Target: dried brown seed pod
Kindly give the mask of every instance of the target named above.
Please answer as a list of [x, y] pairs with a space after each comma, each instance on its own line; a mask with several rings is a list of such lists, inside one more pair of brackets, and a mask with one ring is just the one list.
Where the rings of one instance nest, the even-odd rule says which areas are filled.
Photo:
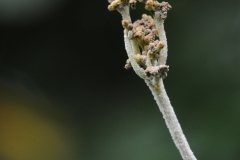
[[157, 47], [157, 51], [159, 51], [164, 47], [164, 43], [161, 41], [157, 44], [156, 49]]
[[121, 21], [123, 28], [128, 29], [129, 23], [129, 21], [127, 20], [123, 20]]

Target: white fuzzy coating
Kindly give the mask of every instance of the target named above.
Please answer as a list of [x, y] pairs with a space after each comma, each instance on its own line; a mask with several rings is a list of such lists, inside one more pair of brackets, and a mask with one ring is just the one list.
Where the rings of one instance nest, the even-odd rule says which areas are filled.
[[[124, 31], [124, 36], [125, 48], [126, 50], [132, 66], [134, 70], [139, 77], [143, 78], [150, 89], [159, 108], [162, 113], [165, 120], [167, 126], [174, 142], [180, 153], [183, 159], [184, 160], [197, 160], [192, 151], [183, 132], [169, 99], [165, 89], [164, 86], [162, 78], [154, 77], [154, 78], [150, 80], [146, 75], [145, 71], [138, 65], [133, 56], [134, 54], [138, 54], [139, 52], [139, 47], [136, 41], [130, 39], [128, 35], [126, 28]], [[155, 18], [154, 18], [158, 32], [160, 40], [164, 43], [164, 47], [163, 48], [160, 52], [159, 61], [158, 60], [159, 65], [164, 65], [166, 64], [168, 48], [167, 50], [167, 43], [166, 34], [164, 28], [164, 21], [165, 20], [161, 19], [160, 12], [155, 12]], [[118, 10], [121, 14], [123, 19], [128, 21], [131, 22], [131, 20], [129, 12], [129, 6], [125, 6], [124, 8]], [[160, 87], [155, 87], [158, 86]]]
[[167, 41], [166, 34], [164, 28], [164, 21], [161, 17], [160, 12], [155, 12], [154, 20], [156, 24], [156, 26], [158, 33], [160, 41], [162, 41], [164, 43], [164, 47], [161, 49], [159, 54], [160, 56], [159, 55], [159, 60], [158, 60], [160, 65], [165, 65], [166, 63], [167, 58], [168, 54], [168, 50]]
[[138, 64], [135, 60], [133, 56], [133, 55], [138, 53], [139, 52], [138, 49], [139, 51], [138, 45], [137, 47], [134, 41], [135, 40], [130, 40], [127, 34], [127, 30], [124, 30], [124, 38], [125, 48], [127, 52], [128, 56], [130, 60], [131, 65], [133, 68], [136, 74], [143, 79], [148, 79], [148, 77], [147, 77], [145, 72]]
[[[172, 138], [181, 155], [183, 159], [184, 160], [197, 160], [194, 155], [190, 147], [179, 123], [173, 108], [171, 104], [165, 89], [162, 79], [154, 78], [154, 80], [152, 81], [145, 80], [146, 84], [148, 85], [161, 112], [168, 128]], [[159, 84], [160, 88], [159, 90], [155, 88], [153, 84]]]
[[[145, 72], [143, 68], [141, 68], [135, 60], [133, 56], [134, 54], [138, 54], [140, 51], [139, 52], [139, 47], [136, 41], [132, 40], [129, 38], [127, 30], [125, 28], [124, 33], [124, 42], [126, 51], [128, 56], [130, 60], [131, 65], [133, 68], [136, 74], [143, 79], [148, 79]], [[126, 6], [122, 9], [120, 9], [118, 10], [121, 15], [123, 20], [128, 20], [130, 23], [131, 21], [129, 10], [129, 6]]]

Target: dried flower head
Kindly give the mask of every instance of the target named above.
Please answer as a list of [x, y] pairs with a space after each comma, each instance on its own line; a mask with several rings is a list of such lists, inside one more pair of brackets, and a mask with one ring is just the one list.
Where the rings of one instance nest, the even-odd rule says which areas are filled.
[[128, 30], [129, 26], [129, 24], [130, 24], [128, 20], [122, 20], [122, 24], [123, 28], [124, 28]]
[[139, 2], [141, 2], [145, 3], [145, 9], [151, 11], [159, 11], [161, 15], [162, 20], [163, 19], [166, 19], [167, 17], [167, 11], [171, 9], [172, 8], [170, 4], [168, 2], [164, 2], [164, 1], [160, 3], [156, 0], [139, 0]]
[[132, 68], [131, 64], [130, 59], [127, 59], [126, 63], [124, 67], [124, 68], [128, 70], [128, 69]]
[[131, 24], [131, 19], [129, 11], [129, 8], [135, 9], [137, 0], [108, 0], [111, 3], [108, 7], [109, 10], [117, 10], [121, 14], [123, 18], [122, 25], [124, 28], [124, 42], [128, 57], [125, 67], [126, 69], [133, 68], [136, 74], [140, 77], [145, 80], [151, 91], [162, 113], [174, 142], [179, 150], [183, 159], [186, 160], [196, 160], [196, 159], [191, 150], [181, 128], [170, 102], [165, 90], [162, 79], [166, 78], [167, 74], [169, 70], [169, 66], [165, 65], [167, 57], [167, 42], [163, 24], [164, 20], [167, 16], [167, 11], [172, 7], [166, 2], [159, 3], [157, 0], [138, 0], [140, 2], [145, 3], [145, 8], [155, 15], [154, 20], [151, 16], [143, 15], [141, 20], [138, 20]]
[[109, 0], [107, 1], [111, 4], [109, 6], [108, 4], [108, 9], [111, 11], [116, 10], [123, 7], [124, 6], [129, 4], [129, 0]]
[[167, 77], [167, 73], [169, 70], [169, 66], [165, 65], [161, 65], [157, 66], [151, 66], [147, 67], [145, 71], [148, 77], [152, 77], [157, 76], [164, 79], [165, 78]]
[[[157, 75], [164, 78], [168, 75], [166, 73], [168, 70], [168, 66], [156, 66], [157, 62], [160, 58], [159, 54], [165, 45], [164, 42], [159, 40], [158, 31], [156, 27], [156, 23], [152, 16], [147, 15], [143, 14], [141, 19], [137, 20], [133, 23], [131, 23], [131, 19], [122, 19], [122, 25], [126, 32], [126, 34], [130, 40], [134, 42], [140, 49], [133, 54], [133, 59], [141, 68], [145, 70], [145, 74], [149, 77]], [[144, 3], [146, 9], [152, 12], [156, 12], [160, 14], [160, 18], [164, 20], [167, 15], [167, 11], [172, 7], [168, 3], [164, 1], [160, 3], [156, 0], [108, 0], [110, 4], [108, 7], [109, 10], [117, 10], [121, 13], [124, 6], [128, 6], [132, 9], [135, 9], [137, 1]], [[125, 68], [128, 69], [132, 67], [130, 59], [129, 58], [126, 63]]]
[[159, 51], [164, 47], [164, 43], [158, 39], [158, 31], [157, 31], [154, 19], [152, 17], [145, 14], [143, 14], [142, 17], [142, 19], [136, 21], [132, 24], [127, 21], [128, 20], [123, 20], [122, 23], [123, 27], [128, 31], [128, 35], [130, 39], [136, 40], [138, 44], [142, 51], [141, 50], [141, 55], [145, 57], [145, 59], [145, 60], [141, 62], [136, 59], [136, 61], [139, 65], [145, 69], [147, 65], [147, 61], [146, 59], [149, 58], [151, 63], [154, 64], [154, 62], [158, 60], [159, 56]]

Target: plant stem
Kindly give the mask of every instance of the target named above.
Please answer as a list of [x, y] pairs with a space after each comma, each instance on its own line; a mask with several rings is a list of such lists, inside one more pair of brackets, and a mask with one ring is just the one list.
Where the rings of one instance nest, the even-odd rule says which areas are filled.
[[[146, 76], [146, 74], [143, 69], [138, 64], [133, 57], [133, 55], [138, 53], [139, 51], [139, 46], [134, 42], [136, 41], [132, 40], [128, 37], [128, 33], [126, 29], [124, 31], [124, 36], [125, 48], [126, 50], [132, 66], [136, 74], [140, 77], [145, 80], [146, 83], [150, 89], [159, 108], [162, 113], [173, 140], [181, 155], [183, 159], [184, 160], [196, 160], [195, 156], [191, 150], [186, 138], [182, 130], [168, 97], [164, 87], [163, 80], [157, 76], [156, 76], [151, 79], [150, 78]], [[158, 62], [161, 66], [162, 65], [166, 64], [167, 54], [168, 49], [167, 48], [167, 41], [165, 32], [164, 27], [164, 20], [160, 18], [160, 14], [159, 12], [155, 12], [154, 20], [155, 20], [157, 31], [158, 29], [159, 38], [164, 44], [164, 46], [160, 52], [160, 56]], [[129, 6], [125, 6], [121, 8], [117, 10], [121, 13], [123, 19], [128, 21], [131, 22], [131, 20], [129, 12]]]
[[127, 32], [125, 28], [124, 33], [124, 38], [125, 48], [131, 63], [131, 65], [133, 68], [133, 69], [137, 75], [143, 79], [148, 79], [143, 69], [138, 65], [133, 56], [139, 48], [135, 48], [138, 46], [134, 45], [133, 46], [134, 42], [132, 42], [127, 35]]
[[160, 53], [159, 62], [157, 62], [161, 65], [167, 64], [166, 63], [168, 50], [167, 41], [166, 34], [164, 28], [164, 20], [160, 17], [160, 13], [158, 12], [156, 12], [154, 13], [155, 17], [154, 15], [154, 20], [156, 24], [156, 26], [158, 33], [160, 41], [162, 41], [164, 43], [164, 47], [161, 49]]
[[122, 19], [125, 20], [129, 20], [127, 21], [131, 22], [131, 18], [130, 15], [129, 6], [125, 6], [122, 8], [118, 9], [118, 12], [122, 15]]
[[[136, 74], [143, 79], [148, 79], [143, 69], [139, 66], [135, 60], [134, 61], [133, 55], [138, 53], [140, 52], [139, 49], [138, 45], [136, 44], [136, 40], [130, 40], [130, 37], [129, 39], [127, 31], [125, 28], [124, 33], [124, 38], [125, 48], [129, 58], [132, 66]], [[127, 21], [131, 22], [131, 19], [129, 11], [129, 6], [124, 6], [124, 8], [118, 9], [118, 12], [122, 15], [122, 19], [125, 20], [129, 20]]]
[[151, 81], [145, 80], [146, 83], [150, 89], [158, 106], [160, 110], [163, 115], [163, 117], [169, 130], [173, 140], [181, 155], [184, 160], [196, 160], [195, 156], [194, 156], [193, 152], [192, 152], [179, 123], [172, 106], [170, 102], [165, 89], [164, 86], [162, 78], [158, 79], [156, 79], [156, 84], [157, 82], [160, 86], [160, 90], [156, 89], [154, 85], [153, 85]]

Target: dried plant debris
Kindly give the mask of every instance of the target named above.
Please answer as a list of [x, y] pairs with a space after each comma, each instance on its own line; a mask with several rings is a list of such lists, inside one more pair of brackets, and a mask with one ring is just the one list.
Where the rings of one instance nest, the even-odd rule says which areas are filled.
[[131, 64], [130, 59], [127, 59], [126, 63], [124, 67], [124, 68], [128, 70], [132, 68]]
[[[139, 49], [138, 53], [133, 53], [133, 57], [134, 59], [142, 69], [144, 69], [148, 77], [157, 76], [164, 78], [167, 76], [168, 66], [157, 66], [160, 57], [159, 52], [163, 49], [165, 45], [159, 38], [159, 34], [156, 27], [156, 23], [152, 16], [147, 15], [143, 14], [141, 20], [136, 20], [133, 24], [128, 20], [122, 20], [122, 25], [126, 32], [129, 39], [137, 44]], [[146, 9], [152, 12], [160, 12], [160, 17], [164, 20], [167, 16], [167, 12], [171, 7], [168, 2], [161, 2], [161, 3], [156, 0], [138, 0], [140, 2], [145, 3], [145, 9]], [[108, 7], [109, 10], [117, 10], [124, 6], [128, 5], [130, 8], [135, 9], [136, 7], [137, 0], [113, 0], [109, 0], [110, 5]], [[128, 69], [132, 68], [130, 59], [128, 59], [124, 68]]]
[[146, 59], [149, 58], [151, 62], [151, 64], [155, 64], [153, 63], [158, 60], [160, 50], [164, 47], [164, 43], [158, 39], [158, 34], [154, 20], [152, 17], [145, 14], [143, 14], [141, 20], [136, 20], [133, 24], [126, 20], [122, 20], [122, 25], [128, 32], [129, 39], [136, 40], [138, 44], [141, 49], [141, 54], [137, 53], [137, 55], [133, 55], [136, 61], [139, 65], [145, 69], [148, 65], [146, 63]]
[[145, 72], [149, 78], [150, 77], [157, 76], [164, 79], [165, 78], [167, 77], [167, 73], [169, 70], [169, 66], [165, 65], [161, 65], [157, 66], [150, 66], [146, 68]]
[[[170, 4], [167, 2], [161, 2], [161, 3], [156, 0], [138, 0], [140, 2], [145, 3], [145, 9], [151, 11], [151, 12], [154, 11], [154, 12], [156, 11], [160, 12], [162, 20], [167, 18], [167, 11], [172, 8]], [[136, 9], [136, 6], [137, 0], [108, 0], [108, 2], [111, 4], [108, 7], [109, 10], [111, 11], [119, 9], [123, 7], [124, 6], [129, 5], [131, 9]]]

